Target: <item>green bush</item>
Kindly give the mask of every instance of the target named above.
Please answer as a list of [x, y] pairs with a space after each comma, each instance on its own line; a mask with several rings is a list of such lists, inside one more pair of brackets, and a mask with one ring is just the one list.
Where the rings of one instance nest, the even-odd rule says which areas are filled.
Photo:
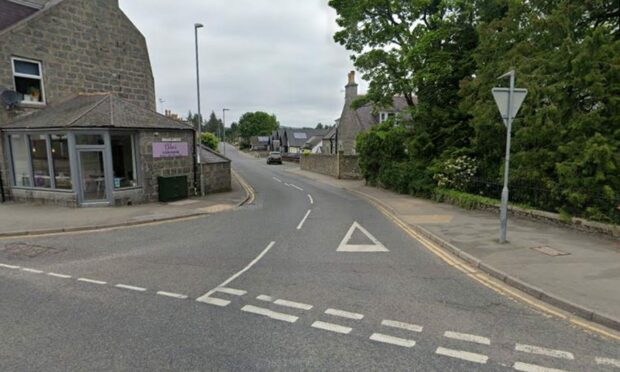
[[205, 132], [201, 134], [201, 143], [206, 146], [213, 150], [217, 151], [219, 143], [219, 139], [213, 134], [209, 132]]

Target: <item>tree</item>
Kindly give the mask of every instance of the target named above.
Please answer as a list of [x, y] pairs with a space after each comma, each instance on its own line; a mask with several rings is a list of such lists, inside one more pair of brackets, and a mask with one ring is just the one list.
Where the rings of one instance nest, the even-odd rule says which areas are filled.
[[325, 128], [322, 123], [319, 122], [316, 127], [315, 129], [323, 129]]
[[218, 136], [222, 134], [223, 128], [223, 124], [222, 120], [218, 119], [214, 112], [215, 111], [212, 111], [206, 124], [205, 130]]
[[239, 135], [238, 124], [235, 122], [233, 122], [230, 127], [225, 129], [225, 136], [228, 141], [233, 142], [236, 140]]
[[248, 143], [251, 136], [266, 136], [270, 134], [280, 126], [275, 115], [270, 115], [264, 112], [258, 111], [253, 113], [249, 112], [244, 114], [240, 118], [238, 127], [240, 136]]
[[[198, 124], [200, 120], [198, 114], [193, 114], [190, 110], [186, 118], [186, 121], [190, 123], [197, 131], [198, 128]], [[203, 128], [204, 126], [204, 120], [203, 122]]]
[[203, 132], [201, 135], [201, 143], [206, 146], [212, 149], [217, 151], [218, 149], [219, 142], [219, 138], [212, 133], [208, 132]]

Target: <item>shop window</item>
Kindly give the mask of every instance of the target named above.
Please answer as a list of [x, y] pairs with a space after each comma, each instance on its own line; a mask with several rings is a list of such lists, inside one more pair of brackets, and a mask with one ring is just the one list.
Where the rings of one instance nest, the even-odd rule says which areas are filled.
[[136, 187], [137, 185], [135, 153], [133, 137], [130, 135], [111, 135], [111, 144], [113, 164], [114, 182], [114, 188], [116, 189], [132, 187]]
[[13, 58], [13, 71], [15, 87], [19, 100], [23, 103], [44, 104], [45, 102], [43, 87], [42, 71], [40, 62]]
[[30, 175], [28, 147], [25, 141], [24, 135], [10, 135], [9, 139], [12, 159], [14, 178], [14, 185], [21, 187], [30, 187]]
[[104, 140], [102, 135], [98, 134], [89, 134], [87, 135], [76, 135], [76, 145], [104, 145]]
[[32, 166], [34, 185], [34, 187], [46, 188], [50, 188], [51, 186], [47, 148], [47, 141], [45, 135], [32, 135], [30, 138], [30, 142]]
[[70, 162], [68, 143], [66, 135], [51, 135], [51, 148], [55, 185], [55, 189], [72, 189]]

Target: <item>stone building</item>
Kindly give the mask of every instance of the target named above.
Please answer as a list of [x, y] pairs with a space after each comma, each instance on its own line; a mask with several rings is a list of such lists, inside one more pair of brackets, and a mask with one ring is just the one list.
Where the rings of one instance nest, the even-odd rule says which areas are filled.
[[[355, 72], [351, 71], [348, 76], [348, 82], [345, 88], [345, 100], [342, 112], [340, 118], [336, 120], [336, 125], [323, 139], [324, 147], [327, 151], [323, 152], [334, 153], [340, 151], [347, 155], [351, 155], [355, 154], [355, 142], [358, 134], [390, 118], [400, 114], [409, 106], [403, 96], [394, 96], [392, 105], [388, 107], [376, 107], [371, 103], [366, 104], [356, 109], [352, 107], [353, 102], [360, 97], [358, 94], [358, 85], [355, 80]], [[414, 103], [417, 102], [417, 97], [414, 97]]]
[[146, 42], [142, 34], [119, 8], [118, 0], [0, 0], [0, 180], [2, 199], [34, 201], [67, 205], [114, 205], [156, 201], [159, 195], [158, 182], [159, 177], [179, 176], [188, 194], [198, 183], [194, 130], [190, 125], [156, 113], [154, 83]]

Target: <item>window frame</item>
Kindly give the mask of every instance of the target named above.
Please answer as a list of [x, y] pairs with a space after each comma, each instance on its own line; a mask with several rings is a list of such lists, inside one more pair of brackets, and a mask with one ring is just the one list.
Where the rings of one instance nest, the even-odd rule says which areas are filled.
[[[118, 188], [114, 187], [114, 184], [112, 189], [114, 192], [141, 188], [141, 176], [139, 168], [138, 159], [138, 133], [130, 131], [110, 131], [110, 153], [112, 150], [112, 136], [129, 136], [131, 141], [132, 149], [132, 162], [134, 173], [135, 182], [135, 186], [122, 187]], [[114, 168], [113, 170], [114, 162], [112, 157], [111, 159], [112, 175], [114, 172]], [[113, 155], [111, 152], [111, 158]]]
[[[41, 102], [27, 101], [20, 101], [19, 104], [31, 105], [40, 106], [45, 106], [47, 103], [46, 98], [46, 94], [44, 85], [43, 70], [43, 65], [41, 61], [21, 57], [11, 56], [11, 62], [12, 74], [14, 90], [17, 91], [17, 85], [15, 81], [15, 77], [19, 77], [31, 79], [35, 79], [40, 81], [41, 91]], [[15, 61], [37, 64], [39, 68], [39, 76], [15, 72]]]

